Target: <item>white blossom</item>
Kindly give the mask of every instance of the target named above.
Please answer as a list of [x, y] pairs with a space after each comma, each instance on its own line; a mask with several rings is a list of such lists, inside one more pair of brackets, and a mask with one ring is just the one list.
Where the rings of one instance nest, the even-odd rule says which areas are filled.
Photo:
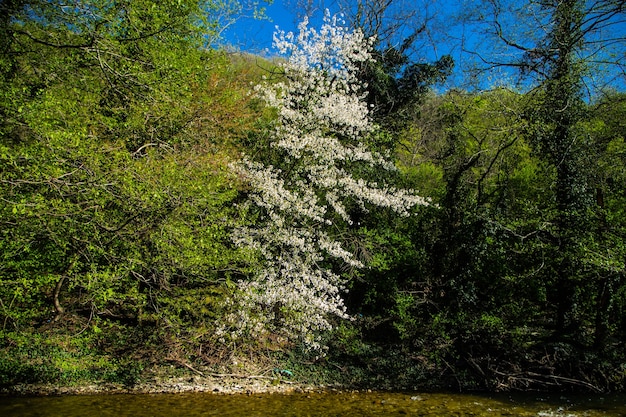
[[335, 221], [352, 223], [347, 208], [352, 204], [390, 209], [403, 216], [409, 215], [412, 207], [429, 203], [411, 190], [401, 190], [353, 176], [353, 167], [366, 165], [371, 170], [395, 170], [394, 165], [387, 156], [368, 149], [364, 139], [376, 132], [365, 98], [365, 87], [357, 77], [359, 66], [371, 58], [370, 51], [373, 40], [365, 38], [360, 31], [348, 31], [339, 17], [332, 17], [327, 13], [320, 30], [309, 27], [307, 19], [300, 24], [298, 35], [277, 30], [274, 36], [274, 47], [286, 59], [279, 64], [285, 77], [279, 82], [265, 82], [255, 87], [255, 92], [267, 105], [276, 109], [278, 118], [275, 130], [271, 136], [271, 145], [285, 157], [286, 170], [245, 158], [233, 167], [250, 185], [250, 201], [262, 210], [263, 215], [259, 224], [238, 229], [233, 235], [234, 244], [255, 250], [263, 260], [263, 268], [247, 281], [240, 282], [241, 298], [237, 301], [239, 308], [230, 318], [231, 338], [246, 334], [259, 335], [271, 331], [285, 333], [286, 337], [299, 338], [313, 348], [320, 348], [316, 335], [331, 328], [328, 315], [349, 318], [341, 296], [344, 290], [342, 277], [328, 268], [325, 261], [335, 259], [355, 268], [363, 267], [362, 263], [328, 232]]

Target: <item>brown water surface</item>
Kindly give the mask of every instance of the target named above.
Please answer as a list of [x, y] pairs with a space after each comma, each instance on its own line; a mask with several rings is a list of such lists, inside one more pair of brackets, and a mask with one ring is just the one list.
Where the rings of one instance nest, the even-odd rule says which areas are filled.
[[550, 396], [538, 394], [524, 395], [480, 395], [408, 393], [325, 393], [242, 395], [222, 395], [206, 393], [188, 394], [152, 394], [96, 395], [45, 397], [0, 397], [0, 417], [34, 416], [92, 417], [195, 416], [287, 416], [291, 417], [320, 416], [486, 416], [492, 417], [509, 416], [563, 417], [568, 416], [602, 417], [626, 416], [626, 396]]

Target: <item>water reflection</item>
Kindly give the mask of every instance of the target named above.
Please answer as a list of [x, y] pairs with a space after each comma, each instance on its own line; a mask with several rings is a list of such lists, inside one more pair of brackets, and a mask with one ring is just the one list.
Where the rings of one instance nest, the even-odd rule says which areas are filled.
[[560, 416], [610, 417], [626, 415], [626, 396], [589, 397], [583, 396], [500, 395], [495, 396], [399, 393], [333, 393], [245, 395], [220, 395], [203, 393], [197, 394], [110, 395], [15, 398], [0, 398], [0, 416], [6, 417], [37, 416], [89, 417], [156, 416], [287, 416], [291, 417], [334, 416], [489, 416], [534, 416], [541, 417]]

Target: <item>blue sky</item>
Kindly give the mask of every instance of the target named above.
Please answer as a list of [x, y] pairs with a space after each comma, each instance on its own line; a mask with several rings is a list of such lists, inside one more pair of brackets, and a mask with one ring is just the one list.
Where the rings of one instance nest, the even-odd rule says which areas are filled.
[[[272, 55], [272, 37], [276, 27], [286, 31], [296, 31], [299, 20], [295, 14], [289, 0], [274, 0], [271, 5], [267, 6], [266, 13], [268, 20], [259, 20], [243, 17], [227, 29], [223, 34], [226, 44], [235, 49], [263, 55]], [[424, 37], [424, 42], [419, 51], [419, 58], [428, 62], [432, 62], [446, 54], [451, 54], [456, 62], [457, 73], [453, 82], [459, 82], [462, 65], [466, 60], [455, 38], [461, 38], [460, 28], [453, 29], [451, 25], [452, 15], [456, 13], [462, 3], [458, 1], [433, 1], [427, 13], [436, 18], [432, 23], [436, 30], [428, 36]], [[396, 0], [400, 6], [410, 8], [415, 6], [414, 0]], [[442, 36], [449, 36], [447, 40], [442, 39]], [[427, 1], [417, 3], [429, 3]], [[291, 0], [292, 5], [295, 0]]]
[[[289, 4], [293, 4], [295, 0], [274, 0], [271, 5], [266, 7], [266, 14], [269, 20], [259, 20], [249, 17], [242, 17], [224, 32], [224, 37], [227, 43], [240, 50], [259, 52], [267, 49], [271, 49], [272, 37], [276, 26], [285, 31], [296, 31], [298, 19], [294, 12], [293, 8]], [[456, 12], [456, 8], [461, 4], [457, 1], [443, 1], [441, 2], [435, 2], [436, 6], [431, 6], [431, 14], [435, 14], [439, 15], [439, 21], [445, 21], [447, 16], [440, 16], [443, 14], [449, 16]], [[408, 0], [409, 5], [404, 7], [414, 7], [412, 0]], [[401, 0], [397, 4], [405, 3]], [[331, 13], [336, 12], [331, 9]]]
[[241, 18], [224, 33], [225, 41], [235, 48], [241, 50], [259, 53], [265, 50], [271, 50], [272, 38], [276, 25], [286, 31], [295, 31], [296, 25], [296, 18], [288, 8], [284, 4], [283, 0], [276, 0], [269, 6], [267, 6], [266, 14], [270, 20], [260, 20], [245, 17]]
[[[434, 30], [419, 38], [422, 42], [421, 47], [416, 55], [418, 60], [432, 62], [446, 54], [451, 54], [455, 62], [455, 73], [444, 86], [438, 86], [442, 89], [453, 86], [461, 86], [467, 79], [462, 71], [468, 67], [476, 56], [463, 51], [461, 45], [486, 53], [493, 53], [493, 44], [485, 43], [481, 48], [479, 44], [481, 38], [474, 33], [478, 26], [468, 23], [464, 26], [455, 24], [454, 16], [458, 13], [463, 11], [463, 6], [471, 3], [460, 1], [434, 1], [396, 0], [399, 7], [411, 8], [421, 4], [429, 4], [429, 10], [420, 9], [420, 19], [427, 15], [433, 18], [428, 25]], [[297, 18], [288, 3], [294, 4], [294, 0], [274, 0], [272, 4], [267, 7], [266, 14], [269, 20], [256, 20], [252, 18], [241, 18], [223, 33], [226, 43], [231, 45], [235, 49], [265, 55], [272, 55], [272, 36], [276, 26], [285, 31], [295, 31], [297, 26]], [[480, 81], [481, 88], [489, 87], [498, 84], [507, 84], [516, 78], [514, 71], [509, 68], [491, 74]], [[613, 80], [614, 85], [624, 91], [624, 76], [617, 75], [620, 80]], [[611, 27], [612, 32], [616, 30], [622, 33], [626, 33], [626, 24]], [[510, 29], [516, 26], [512, 24], [505, 29]], [[623, 47], [620, 52], [625, 52]]]

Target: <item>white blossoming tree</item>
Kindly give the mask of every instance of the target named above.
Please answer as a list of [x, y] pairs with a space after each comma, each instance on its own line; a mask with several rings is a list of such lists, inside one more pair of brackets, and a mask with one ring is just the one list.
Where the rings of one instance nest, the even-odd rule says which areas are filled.
[[251, 332], [255, 335], [271, 332], [302, 340], [310, 347], [319, 348], [317, 335], [330, 328], [329, 315], [348, 318], [342, 299], [343, 280], [330, 266], [333, 260], [355, 267], [363, 267], [362, 263], [344, 248], [334, 232], [342, 224], [351, 224], [350, 207], [357, 207], [364, 212], [373, 207], [389, 208], [406, 217], [415, 205], [427, 205], [426, 201], [412, 191], [396, 189], [363, 177], [362, 173], [395, 169], [394, 165], [385, 156], [368, 149], [364, 140], [377, 131], [371, 120], [363, 92], [365, 87], [356, 77], [358, 66], [370, 58], [371, 41], [357, 31], [351, 32], [341, 26], [341, 20], [327, 14], [319, 31], [309, 26], [306, 20], [299, 25], [299, 35], [277, 31], [274, 36], [274, 45], [284, 60], [280, 61], [281, 81], [259, 85], [256, 89], [258, 96], [277, 111], [277, 122], [269, 143], [280, 156], [280, 165], [245, 159], [235, 166], [239, 174], [250, 183], [250, 202], [261, 211], [260, 221], [252, 227], [241, 228], [234, 233], [236, 245], [259, 251], [264, 266], [250, 280], [240, 283], [241, 295], [236, 314], [231, 317], [232, 336]]

